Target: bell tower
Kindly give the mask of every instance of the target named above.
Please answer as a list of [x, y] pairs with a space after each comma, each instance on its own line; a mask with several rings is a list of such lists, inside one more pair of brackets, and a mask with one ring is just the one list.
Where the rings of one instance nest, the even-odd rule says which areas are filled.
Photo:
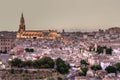
[[21, 15], [19, 28], [19, 32], [24, 32], [25, 30], [25, 23], [23, 13]]

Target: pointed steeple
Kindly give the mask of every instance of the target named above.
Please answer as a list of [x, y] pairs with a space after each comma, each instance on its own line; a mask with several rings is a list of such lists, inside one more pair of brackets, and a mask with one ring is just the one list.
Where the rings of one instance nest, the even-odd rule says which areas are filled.
[[23, 13], [21, 15], [19, 28], [19, 32], [21, 32], [25, 31], [25, 23]]
[[23, 25], [25, 24], [23, 13], [21, 15], [20, 24]]

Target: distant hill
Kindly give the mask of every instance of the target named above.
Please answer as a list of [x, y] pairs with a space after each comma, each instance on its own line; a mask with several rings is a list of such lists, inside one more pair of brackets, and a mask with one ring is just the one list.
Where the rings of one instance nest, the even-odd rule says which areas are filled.
[[116, 34], [116, 33], [120, 34], [120, 27], [113, 27], [106, 30], [106, 32], [110, 34]]

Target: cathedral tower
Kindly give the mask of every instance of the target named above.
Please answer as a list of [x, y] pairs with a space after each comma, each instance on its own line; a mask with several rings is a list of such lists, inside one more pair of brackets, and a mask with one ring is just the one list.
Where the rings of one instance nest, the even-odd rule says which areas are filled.
[[19, 32], [24, 32], [25, 30], [25, 23], [23, 15], [23, 12], [21, 15], [19, 28]]

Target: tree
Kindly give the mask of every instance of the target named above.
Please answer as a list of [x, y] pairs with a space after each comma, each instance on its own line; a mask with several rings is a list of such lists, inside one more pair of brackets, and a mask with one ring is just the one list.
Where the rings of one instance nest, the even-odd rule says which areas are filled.
[[98, 46], [97, 49], [97, 51], [96, 52], [100, 54], [101, 52], [102, 54], [105, 47]]
[[29, 67], [40, 68], [54, 68], [55, 63], [53, 59], [49, 57], [43, 57], [43, 58], [33, 61], [29, 60], [25, 61], [21, 61], [21, 59], [16, 58], [8, 62], [10, 66], [11, 64], [11, 67], [26, 67], [31, 68]]
[[11, 66], [12, 67], [22, 67], [23, 61], [21, 61], [21, 59], [16, 58], [8, 62]]
[[34, 60], [36, 61], [33, 61], [32, 66], [35, 68], [40, 68], [40, 66], [38, 60]]
[[[45, 66], [43, 67], [50, 68], [54, 68], [54, 63], [53, 59], [52, 59], [49, 57], [44, 57], [40, 60], [38, 61], [43, 65]], [[46, 66], [47, 65], [49, 66]]]
[[81, 67], [81, 69], [84, 74], [84, 76], [86, 76], [88, 69], [88, 67], [84, 66], [85, 67]]
[[95, 52], [99, 53], [99, 54], [104, 52], [104, 48], [106, 50], [106, 54], [110, 54], [111, 55], [113, 50], [112, 50], [111, 46], [110, 48], [108, 48], [105, 46], [98, 46], [97, 49], [97, 51]]
[[34, 49], [30, 48], [32, 49], [29, 49], [29, 52], [34, 52]]
[[111, 47], [106, 49], [106, 54], [110, 54], [111, 55], [113, 50], [112, 49]]
[[96, 71], [97, 70], [101, 70], [102, 69], [100, 65], [95, 65], [91, 66], [91, 69]]
[[69, 72], [69, 69], [66, 64], [62, 63], [61, 62], [58, 66], [57, 64], [57, 71], [62, 74], [65, 74]]
[[27, 52], [31, 52], [29, 50], [29, 48], [25, 48], [26, 53]]
[[33, 63], [33, 61], [29, 60], [23, 62], [23, 66], [31, 67]]
[[32, 48], [25, 48], [25, 51], [28, 52], [34, 52], [34, 49]]
[[82, 72], [78, 72], [78, 75], [81, 76], [86, 76], [86, 74], [85, 73], [81, 71]]
[[61, 58], [57, 58], [56, 61], [56, 65], [59, 65], [59, 63], [64, 63], [64, 62]]
[[66, 65], [65, 63], [61, 58], [57, 58], [56, 61], [56, 68], [59, 73], [63, 74], [67, 74], [69, 72], [69, 68], [67, 63]]
[[88, 63], [84, 60], [82, 60], [79, 62], [83, 65], [88, 65]]
[[57, 80], [64, 80], [60, 77], [57, 77]]
[[114, 66], [109, 66], [104, 69], [109, 73], [116, 73], [117, 70], [116, 69]]
[[44, 57], [38, 60], [33, 61], [33, 67], [36, 68], [54, 68], [55, 62], [54, 64], [54, 60], [49, 57]]
[[116, 69], [120, 72], [120, 62], [119, 62], [115, 64]]

